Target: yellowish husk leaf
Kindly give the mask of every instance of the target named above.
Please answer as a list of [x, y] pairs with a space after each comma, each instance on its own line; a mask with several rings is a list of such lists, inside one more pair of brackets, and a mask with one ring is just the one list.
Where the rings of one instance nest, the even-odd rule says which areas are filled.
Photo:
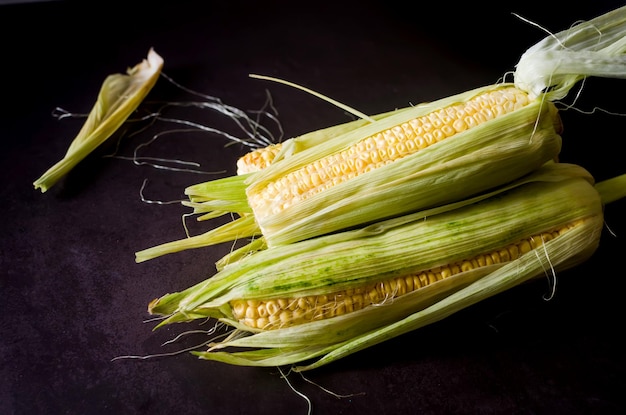
[[146, 59], [135, 66], [128, 69], [126, 74], [117, 74], [109, 75], [105, 80], [100, 90], [97, 100], [88, 117], [78, 134], [71, 143], [64, 157], [49, 169], [33, 183], [35, 188], [45, 192], [63, 177], [88, 155], [110, 137], [127, 119], [143, 100], [159, 78], [164, 60], [151, 48]]

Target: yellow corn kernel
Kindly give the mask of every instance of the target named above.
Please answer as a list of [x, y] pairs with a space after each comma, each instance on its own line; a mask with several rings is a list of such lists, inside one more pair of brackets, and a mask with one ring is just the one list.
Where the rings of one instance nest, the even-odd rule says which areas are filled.
[[268, 146], [252, 150], [237, 160], [237, 174], [241, 175], [259, 171], [269, 166], [279, 152], [282, 146], [282, 143], [277, 143]]

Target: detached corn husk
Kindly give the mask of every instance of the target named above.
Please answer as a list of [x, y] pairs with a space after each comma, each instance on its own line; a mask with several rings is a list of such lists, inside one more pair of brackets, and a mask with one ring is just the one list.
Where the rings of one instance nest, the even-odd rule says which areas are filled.
[[164, 60], [151, 48], [146, 59], [133, 67], [128, 69], [126, 74], [113, 74], [108, 76], [101, 87], [97, 100], [88, 117], [78, 134], [71, 143], [64, 157], [34, 182], [34, 188], [45, 192], [76, 166], [82, 160], [115, 133], [118, 129], [137, 108], [155, 84], [160, 75]]
[[[212, 344], [208, 351], [195, 353], [198, 357], [238, 365], [267, 366], [303, 364], [295, 370], [306, 370], [318, 367], [375, 344], [442, 319], [457, 311], [533, 278], [572, 267], [587, 259], [597, 248], [603, 224], [602, 199], [587, 171], [575, 165], [550, 163], [529, 176], [506, 187], [480, 197], [382, 222], [359, 229], [267, 249], [227, 266], [211, 278], [183, 291], [162, 296], [150, 303], [149, 312], [167, 317], [159, 326], [201, 318], [213, 317], [236, 328], [228, 339]], [[233, 318], [231, 301], [241, 299], [290, 298], [326, 294], [436, 267], [501, 248], [522, 238], [577, 221], [578, 226], [509, 263], [486, 266], [452, 276], [388, 302], [370, 306], [359, 311], [331, 318], [273, 330], [250, 329]], [[626, 196], [626, 176], [602, 186], [611, 201]], [[228, 352], [230, 347], [249, 350]]]

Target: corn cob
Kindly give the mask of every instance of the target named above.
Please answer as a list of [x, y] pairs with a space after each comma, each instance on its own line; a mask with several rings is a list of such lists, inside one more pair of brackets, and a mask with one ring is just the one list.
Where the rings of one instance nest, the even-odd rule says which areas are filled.
[[[555, 105], [538, 100], [528, 101], [525, 94], [508, 84], [481, 88], [428, 104], [396, 111], [379, 118], [376, 122], [363, 125], [331, 138], [322, 145], [306, 145], [303, 151], [295, 151], [261, 171], [220, 179], [191, 186], [184, 190], [190, 200], [184, 203], [205, 219], [231, 212], [242, 214], [241, 222], [250, 220], [247, 215], [252, 214], [257, 228], [249, 227], [237, 235], [242, 238], [262, 235], [269, 246], [290, 243], [465, 198], [527, 174], [558, 155], [561, 147], [561, 123]], [[405, 132], [405, 143], [392, 145], [388, 153], [397, 152], [399, 159], [380, 161], [376, 157], [383, 158], [382, 151], [363, 150], [370, 156], [370, 170], [361, 174], [346, 174], [343, 184], [336, 178], [329, 178], [337, 184], [298, 201], [281, 201], [272, 191], [282, 186], [287, 192], [292, 186], [285, 184], [293, 165], [303, 172], [333, 157], [334, 150], [347, 145], [348, 149], [358, 149], [377, 139], [385, 134], [390, 141], [396, 137], [389, 132], [414, 124], [414, 129], [430, 129], [416, 138], [414, 133]], [[140, 262], [165, 253], [225, 241], [219, 228], [200, 236], [151, 248], [137, 253], [136, 260]], [[443, 113], [466, 113], [466, 119], [459, 120]], [[432, 125], [438, 125], [437, 131], [446, 131], [452, 136], [443, 139], [444, 133], [432, 133]], [[279, 180], [265, 179], [269, 175], [281, 176]], [[444, 125], [438, 118], [448, 119], [451, 125]], [[237, 205], [237, 209], [230, 209], [228, 205]]]
[[[201, 318], [213, 317], [236, 328], [228, 339], [211, 345], [208, 351], [195, 353], [198, 357], [239, 365], [269, 366], [300, 363], [316, 358], [320, 359], [296, 370], [315, 368], [382, 341], [441, 319], [463, 308], [536, 277], [570, 268], [587, 259], [597, 248], [603, 225], [603, 197], [610, 201], [626, 196], [626, 175], [614, 182], [600, 183], [601, 195], [587, 171], [576, 165], [549, 163], [533, 174], [492, 192], [445, 207], [440, 207], [377, 223], [366, 227], [267, 249], [226, 267], [209, 279], [186, 290], [160, 297], [149, 304], [149, 313], [168, 316], [159, 326]], [[227, 352], [228, 347], [251, 348], [240, 352]]]
[[[317, 170], [318, 166], [307, 166], [306, 171], [288, 175], [287, 180], [300, 186], [300, 190], [293, 189], [294, 193], [299, 194], [313, 182], [320, 183], [321, 178], [328, 183], [346, 180], [351, 172], [354, 176], [414, 153], [430, 145], [526, 105], [529, 101], [526, 93], [512, 86], [508, 90], [488, 91], [468, 101], [437, 110], [420, 117], [407, 120], [375, 135], [364, 138], [347, 150], [339, 154], [336, 160], [320, 160], [318, 164], [325, 167]], [[277, 143], [250, 151], [237, 160], [237, 174], [245, 174], [262, 170], [270, 166], [280, 156], [282, 149], [282, 143]], [[306, 184], [297, 182], [294, 176], [305, 177]], [[310, 174], [317, 174], [317, 179], [306, 179]]]
[[432, 268], [368, 284], [362, 287], [346, 289], [326, 294], [281, 298], [245, 300], [241, 299], [230, 301], [233, 317], [238, 322], [254, 329], [271, 330], [334, 317], [361, 310], [367, 307], [395, 301], [399, 297], [430, 286], [447, 278], [484, 267], [501, 264], [516, 260], [533, 249], [537, 249], [547, 242], [564, 234], [578, 225], [582, 225], [582, 221], [570, 223], [526, 237], [494, 250]]
[[[485, 88], [428, 105], [401, 112], [378, 123], [359, 128], [343, 140], [334, 140], [339, 144], [331, 151], [306, 151], [292, 157], [289, 163], [274, 164], [255, 176], [246, 189], [248, 202], [269, 245], [278, 245], [318, 236], [320, 232], [318, 224], [323, 224], [322, 233], [328, 233], [364, 223], [463, 198], [526, 174], [556, 156], [560, 150], [560, 120], [553, 104], [529, 101], [526, 93], [513, 87]], [[414, 193], [434, 182], [441, 183], [436, 195]], [[454, 179], [446, 186], [446, 175], [453, 175]], [[493, 152], [501, 157], [488, 157]], [[390, 190], [389, 183], [398, 183]]]
[[[298, 137], [270, 148], [266, 157], [260, 149], [249, 157], [260, 156], [263, 163], [255, 167], [243, 157], [238, 163], [237, 190], [226, 199], [215, 189], [223, 185], [222, 179], [189, 187], [185, 192], [190, 200], [185, 203], [204, 219], [232, 212], [246, 217], [237, 238], [262, 237], [268, 247], [288, 244], [464, 199], [489, 190], [527, 174], [558, 155], [561, 147], [561, 128], [559, 116], [552, 102], [561, 98], [584, 76], [626, 77], [626, 6], [548, 37], [523, 53], [515, 72], [515, 82], [483, 87], [427, 104], [398, 110]], [[222, 242], [226, 238], [219, 228], [206, 234], [138, 252], [137, 262], [179, 250]], [[246, 207], [244, 211], [230, 210], [223, 207], [231, 202]]]

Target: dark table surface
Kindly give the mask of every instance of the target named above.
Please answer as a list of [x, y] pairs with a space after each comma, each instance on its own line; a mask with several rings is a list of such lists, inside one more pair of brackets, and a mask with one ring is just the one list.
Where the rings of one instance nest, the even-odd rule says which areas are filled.
[[[152, 298], [187, 287], [214, 274], [214, 262], [229, 250], [225, 245], [168, 255], [137, 265], [135, 251], [185, 236], [181, 218], [190, 210], [178, 204], [148, 203], [180, 200], [187, 185], [234, 173], [236, 158], [247, 150], [211, 133], [164, 134], [149, 147], [140, 147], [156, 133], [182, 127], [160, 122], [142, 133], [102, 146], [45, 195], [33, 189], [32, 182], [62, 156], [84, 120], [78, 116], [59, 119], [51, 116], [57, 106], [76, 115], [89, 112], [104, 78], [138, 63], [152, 46], [165, 59], [164, 74], [189, 89], [220, 98], [224, 103], [246, 110], [259, 110], [270, 95], [286, 138], [351, 119], [345, 112], [299, 90], [247, 77], [251, 73], [275, 76], [302, 84], [371, 115], [494, 83], [514, 67], [520, 54], [546, 34], [512, 15], [516, 13], [554, 32], [619, 6], [620, 2], [504, 2], [454, 8], [447, 2], [435, 2], [428, 7], [389, 1], [340, 2], [177, 2], [55, 1], [0, 6], [2, 96], [0, 118], [2, 183], [0, 187], [2, 228], [0, 243], [0, 414], [307, 414], [309, 399], [314, 414], [614, 414], [626, 412], [626, 363], [623, 331], [625, 274], [621, 256], [626, 248], [625, 202], [619, 201], [605, 208], [606, 227], [599, 250], [583, 265], [558, 275], [555, 295], [549, 302], [542, 299], [551, 286], [541, 279], [478, 304], [443, 321], [350, 356], [323, 368], [283, 379], [278, 368], [249, 368], [202, 361], [186, 353], [151, 359], [113, 359], [120, 356], [141, 356], [174, 351], [207, 339], [201, 334], [175, 345], [162, 345], [189, 327], [177, 325], [154, 332], [146, 308]], [[626, 172], [623, 149], [625, 118], [600, 112], [587, 113], [597, 106], [616, 113], [626, 113], [626, 80], [593, 80], [586, 83], [574, 109], [561, 112], [564, 124], [562, 161], [582, 164], [599, 180]], [[139, 146], [142, 155], [199, 162], [206, 175], [138, 166], [127, 159]], [[146, 101], [189, 102], [198, 98], [161, 78]], [[170, 116], [198, 121], [210, 126], [228, 128], [232, 125], [210, 110], [181, 109]], [[198, 234], [207, 225], [189, 220], [190, 231]]]

